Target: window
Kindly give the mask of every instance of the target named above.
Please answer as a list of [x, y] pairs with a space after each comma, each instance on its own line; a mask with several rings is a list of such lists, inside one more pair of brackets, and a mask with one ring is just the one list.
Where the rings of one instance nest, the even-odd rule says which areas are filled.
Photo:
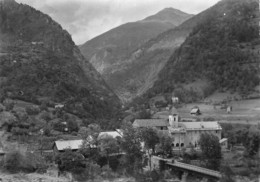
[[218, 131], [215, 132], [218, 133]]
[[176, 143], [176, 147], [179, 147], [179, 143]]
[[184, 143], [181, 143], [181, 147], [184, 147]]
[[161, 130], [163, 130], [163, 127], [161, 127]]

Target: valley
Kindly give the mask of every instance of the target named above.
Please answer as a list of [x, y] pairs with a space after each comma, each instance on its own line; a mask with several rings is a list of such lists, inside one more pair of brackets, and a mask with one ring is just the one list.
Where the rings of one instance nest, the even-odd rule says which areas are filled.
[[[98, 5], [104, 5], [102, 1], [93, 4], [79, 1], [34, 2], [37, 8], [27, 5], [33, 2], [26, 0], [0, 0], [0, 181], [76, 181], [80, 182], [101, 181], [136, 182], [141, 181], [175, 181], [198, 182], [202, 181], [223, 182], [250, 182], [258, 179], [260, 172], [260, 48], [259, 29], [260, 13], [257, 0], [222, 0], [196, 14], [184, 12], [174, 8], [165, 8], [155, 14], [142, 18], [138, 21], [125, 23], [91, 39], [78, 47], [71, 37], [80, 35], [80, 30], [95, 25], [95, 21], [100, 22], [105, 27], [117, 11], [108, 5], [95, 11], [90, 9]], [[68, 25], [70, 33], [56, 20]], [[102, 14], [106, 14], [106, 18], [102, 20]], [[119, 19], [128, 14], [124, 12]], [[137, 3], [130, 8], [136, 8]]]

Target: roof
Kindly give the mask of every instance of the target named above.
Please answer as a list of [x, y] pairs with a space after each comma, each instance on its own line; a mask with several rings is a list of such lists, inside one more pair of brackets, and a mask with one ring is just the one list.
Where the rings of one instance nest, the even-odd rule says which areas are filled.
[[119, 132], [121, 131], [107, 131], [105, 132], [100, 132], [99, 136], [98, 134], [98, 139], [100, 139], [108, 137], [116, 138], [117, 137], [122, 137], [122, 133]]
[[173, 106], [170, 110], [169, 114], [173, 115], [174, 114], [178, 114], [178, 112], [176, 108], [174, 107]]
[[153, 103], [157, 102], [161, 102], [159, 101], [166, 103], [167, 102], [165, 98], [165, 96], [161, 95], [157, 96], [156, 96], [150, 99], [150, 102], [155, 102]]
[[195, 113], [199, 112], [199, 108], [193, 108], [190, 113]]
[[215, 129], [219, 130], [223, 130], [222, 129], [218, 122], [214, 121], [209, 121], [211, 122], [179, 122], [179, 125], [185, 128], [187, 129], [185, 130], [210, 130], [208, 129], [213, 130], [211, 129], [217, 130]]
[[57, 148], [59, 151], [62, 150], [68, 149], [75, 150], [80, 148], [83, 142], [83, 140], [81, 139], [79, 140], [61, 140], [55, 141], [55, 146], [56, 144]]
[[165, 127], [169, 126], [169, 124], [167, 120], [163, 119], [136, 119], [133, 124], [134, 127]]
[[219, 140], [219, 143], [222, 143], [227, 141], [229, 139], [225, 138], [221, 138], [223, 139]]

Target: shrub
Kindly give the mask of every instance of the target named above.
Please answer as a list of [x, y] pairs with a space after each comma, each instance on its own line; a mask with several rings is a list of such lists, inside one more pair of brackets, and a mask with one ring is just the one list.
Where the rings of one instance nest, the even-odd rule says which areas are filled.
[[84, 157], [83, 158], [82, 154], [76, 152], [72, 152], [72, 151], [68, 149], [69, 150], [64, 150], [66, 151], [62, 153], [57, 156], [56, 159], [55, 159], [58, 164], [59, 169], [62, 171], [67, 171], [74, 172], [83, 170], [86, 166], [85, 164]]
[[10, 153], [6, 155], [4, 162], [4, 168], [10, 172], [18, 172], [20, 169], [23, 158], [22, 154], [20, 152], [16, 151], [11, 153]]
[[41, 111], [48, 111], [47, 103], [45, 102], [41, 103], [41, 104], [39, 108]]
[[3, 104], [5, 105], [5, 110], [8, 111], [12, 110], [14, 107], [14, 103], [12, 102], [7, 103]]
[[41, 156], [32, 153], [22, 154], [22, 153], [18, 151], [13, 151], [15, 152], [8, 153], [5, 158], [4, 161], [4, 167], [7, 171], [15, 173], [20, 171], [27, 172], [33, 172], [40, 169], [46, 169], [47, 167], [45, 162]]
[[35, 115], [39, 114], [40, 110], [38, 107], [34, 106], [27, 106], [26, 109], [26, 113], [29, 115]]

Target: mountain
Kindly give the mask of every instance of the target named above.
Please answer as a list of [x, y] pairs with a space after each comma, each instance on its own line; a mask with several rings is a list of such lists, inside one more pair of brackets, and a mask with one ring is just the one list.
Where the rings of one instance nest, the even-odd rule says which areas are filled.
[[109, 89], [100, 75], [88, 61], [83, 57], [67, 31], [63, 30], [61, 26], [50, 18], [49, 16], [27, 5], [17, 3], [13, 0], [0, 0], [0, 7], [0, 74], [1, 96], [3, 98], [9, 97], [10, 98], [23, 100], [40, 104], [44, 102], [51, 103], [64, 103], [67, 111], [83, 117], [92, 118], [106, 118], [111, 117], [120, 105], [118, 97]]
[[209, 10], [207, 10], [197, 15], [192, 17], [184, 22], [176, 28], [170, 29], [154, 37], [137, 48], [128, 55], [125, 59], [118, 67], [118, 69], [111, 73], [109, 79], [106, 80], [110, 86], [122, 100], [126, 101], [130, 101], [136, 97], [140, 96], [153, 86], [154, 82], [158, 79], [158, 74], [164, 67], [166, 63], [176, 48], [178, 48], [185, 40], [194, 27], [201, 21], [206, 18]]
[[187, 14], [178, 10], [171, 8], [167, 8], [154, 15], [146, 18], [140, 21], [129, 23], [124, 24], [109, 31], [93, 39], [88, 41], [80, 47], [82, 53], [93, 65], [102, 75], [109, 85], [111, 84], [110, 79], [111, 74], [119, 69], [121, 64], [128, 61], [127, 59], [131, 52], [135, 50], [144, 43], [150, 39], [165, 31], [169, 29], [177, 26], [184, 21], [190, 18], [192, 15]]
[[203, 98], [209, 95], [215, 91], [226, 92], [224, 91], [236, 92], [243, 95], [246, 95], [254, 91], [259, 82], [260, 71], [259, 68], [260, 49], [259, 30], [259, 8], [258, 1], [254, 0], [222, 0], [214, 6], [189, 20], [176, 29], [169, 31], [165, 36], [170, 34], [170, 32], [176, 32], [176, 30], [192, 23], [197, 22], [195, 26], [187, 32], [188, 36], [179, 48], [177, 48], [159, 74], [158, 78], [151, 89], [145, 94], [149, 97], [159, 94], [173, 93], [183, 100], [188, 102], [193, 101], [199, 98]]

